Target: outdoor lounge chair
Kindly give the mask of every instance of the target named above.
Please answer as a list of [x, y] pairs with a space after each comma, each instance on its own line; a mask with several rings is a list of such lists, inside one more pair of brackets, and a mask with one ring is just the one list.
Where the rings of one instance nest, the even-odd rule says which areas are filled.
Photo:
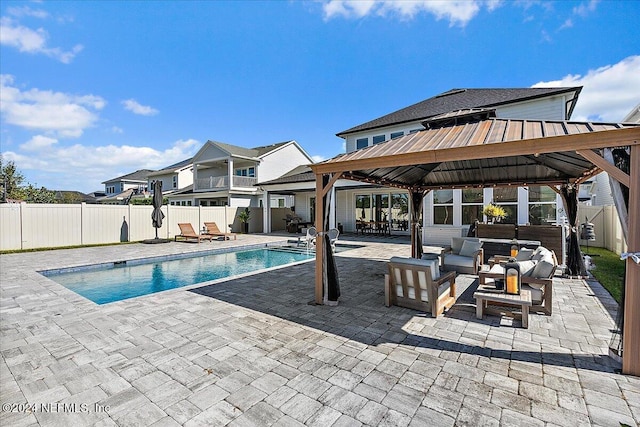
[[235, 233], [226, 233], [221, 231], [215, 222], [204, 222], [204, 225], [207, 230], [206, 234], [212, 236], [223, 236], [225, 240], [230, 240], [231, 236], [236, 241], [237, 237]]
[[388, 272], [385, 276], [385, 306], [395, 305], [431, 313], [434, 318], [444, 312], [445, 308], [450, 308], [456, 301], [455, 271], [447, 272], [440, 272], [437, 259], [427, 260], [410, 258], [392, 257], [388, 264]]
[[190, 223], [179, 223], [178, 225], [181, 231], [180, 234], [175, 236], [174, 241], [177, 241], [178, 237], [181, 237], [188, 241], [190, 239], [197, 239], [198, 243], [202, 240], [207, 240], [212, 241], [212, 236], [208, 235], [203, 235], [199, 234], [195, 231]]
[[315, 246], [315, 240], [317, 236], [317, 229], [314, 227], [309, 227], [306, 234], [305, 238], [307, 249], [310, 249], [314, 244]]

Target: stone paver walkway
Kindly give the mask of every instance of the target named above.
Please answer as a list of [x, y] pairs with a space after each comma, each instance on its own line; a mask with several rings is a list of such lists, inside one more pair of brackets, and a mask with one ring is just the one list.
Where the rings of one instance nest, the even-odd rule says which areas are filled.
[[[640, 378], [618, 374], [619, 364], [607, 355], [617, 306], [597, 282], [555, 279], [553, 316], [531, 314], [529, 329], [521, 329], [519, 321], [491, 316], [478, 321], [472, 303], [464, 299], [437, 320], [417, 311], [383, 305], [384, 262], [394, 255], [409, 256], [409, 245], [403, 242], [380, 243], [369, 239], [364, 246], [337, 255], [342, 295], [338, 307], [312, 306], [314, 266], [311, 262], [203, 286], [175, 290], [100, 306], [93, 304], [36, 272], [40, 270], [229, 246], [281, 241], [283, 237], [250, 235], [231, 241], [196, 244], [132, 245], [0, 255], [1, 426], [40, 425], [44, 426], [107, 425], [130, 426], [268, 425], [353, 426], [494, 426], [605, 426], [636, 425], [640, 420]], [[474, 276], [458, 276], [461, 284], [472, 283]]]

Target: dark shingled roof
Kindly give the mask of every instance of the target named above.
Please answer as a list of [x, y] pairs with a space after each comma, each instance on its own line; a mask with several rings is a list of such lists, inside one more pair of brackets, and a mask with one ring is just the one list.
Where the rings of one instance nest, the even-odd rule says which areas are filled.
[[315, 182], [315, 175], [311, 169], [308, 165], [302, 165], [297, 167], [285, 174], [278, 178], [268, 181], [260, 183], [260, 185], [281, 184], [293, 183], [302, 182], [306, 182], [310, 181]]
[[233, 155], [245, 157], [256, 158], [261, 156], [274, 150], [291, 142], [291, 141], [287, 141], [269, 145], [252, 148], [246, 148], [224, 143], [215, 141], [207, 141], [213, 144]]
[[[567, 87], [563, 88], [515, 88], [493, 89], [453, 89], [425, 100], [370, 121], [351, 128], [335, 135], [343, 137], [347, 134], [371, 129], [420, 120], [424, 120], [430, 117], [458, 110], [474, 108], [484, 108], [493, 107], [515, 102], [539, 98], [557, 94], [576, 92], [576, 98], [583, 87]], [[575, 105], [575, 101], [567, 109], [568, 120]]]
[[143, 169], [115, 178], [102, 182], [103, 185], [110, 182], [121, 181], [146, 181], [150, 173], [154, 172], [153, 170]]
[[170, 165], [159, 170], [152, 174], [152, 175], [159, 174], [163, 172], [172, 171], [179, 169], [191, 164], [192, 162], [192, 158], [189, 158], [174, 164]]

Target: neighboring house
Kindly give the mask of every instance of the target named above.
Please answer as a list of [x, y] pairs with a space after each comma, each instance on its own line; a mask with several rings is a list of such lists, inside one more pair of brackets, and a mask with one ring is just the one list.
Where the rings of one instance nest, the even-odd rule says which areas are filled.
[[106, 196], [98, 199], [98, 203], [105, 204], [119, 204], [128, 203], [131, 197], [138, 196], [144, 197], [149, 195], [147, 186], [148, 180], [148, 175], [155, 171], [146, 169], [142, 169], [104, 182]]
[[168, 196], [171, 205], [194, 206], [270, 207], [274, 205], [285, 207], [290, 197], [277, 196], [265, 204], [264, 193], [260, 187], [261, 182], [277, 178], [301, 165], [313, 163], [310, 157], [296, 141], [292, 140], [271, 145], [252, 148], [246, 148], [208, 140], [192, 159], [193, 175], [193, 184]]
[[192, 158], [190, 158], [148, 174], [148, 187], [151, 191], [153, 190], [152, 183], [159, 180], [162, 181], [162, 186], [163, 194], [166, 196], [182, 189], [185, 189], [193, 184], [193, 169]]
[[[610, 185], [609, 176], [606, 172], [602, 172], [591, 179], [580, 185], [579, 192], [579, 200], [587, 205], [594, 206], [601, 206], [614, 205], [614, 202]], [[624, 123], [640, 123], [640, 104], [638, 104], [628, 113], [622, 121]]]
[[[347, 153], [398, 137], [425, 129], [429, 119], [462, 110], [475, 109], [492, 109], [498, 118], [523, 118], [564, 121], [569, 119], [580, 94], [581, 87], [562, 88], [465, 89], [454, 89], [407, 107], [343, 131], [336, 135], [345, 139]], [[469, 226], [477, 219], [483, 221], [482, 210], [485, 205], [495, 202], [503, 206], [509, 214], [506, 222], [540, 224], [555, 223], [562, 215], [562, 203], [559, 196], [551, 189], [545, 186], [523, 188], [513, 187], [458, 190], [432, 190], [425, 198], [423, 209], [423, 242], [435, 244], [448, 244], [451, 236], [465, 235]], [[378, 187], [343, 180], [339, 180], [334, 187], [337, 203], [333, 205], [330, 220], [333, 225], [341, 225], [344, 231], [355, 232], [357, 220], [389, 222], [394, 233], [405, 233], [408, 219], [408, 193], [403, 190]], [[261, 184], [270, 193], [295, 192], [296, 199], [295, 203], [296, 213], [306, 220], [312, 220], [315, 203], [315, 183], [312, 174], [302, 172], [295, 176]], [[456, 120], [453, 113], [451, 120]]]

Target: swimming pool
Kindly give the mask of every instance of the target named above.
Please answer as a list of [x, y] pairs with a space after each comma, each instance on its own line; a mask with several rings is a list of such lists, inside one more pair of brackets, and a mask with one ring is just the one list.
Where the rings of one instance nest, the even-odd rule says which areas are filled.
[[66, 269], [42, 271], [41, 274], [97, 304], [104, 304], [191, 285], [284, 265], [314, 259], [315, 253], [304, 250], [294, 250], [283, 247], [272, 247], [211, 254], [192, 254], [188, 257], [182, 256], [176, 259], [135, 260]]

